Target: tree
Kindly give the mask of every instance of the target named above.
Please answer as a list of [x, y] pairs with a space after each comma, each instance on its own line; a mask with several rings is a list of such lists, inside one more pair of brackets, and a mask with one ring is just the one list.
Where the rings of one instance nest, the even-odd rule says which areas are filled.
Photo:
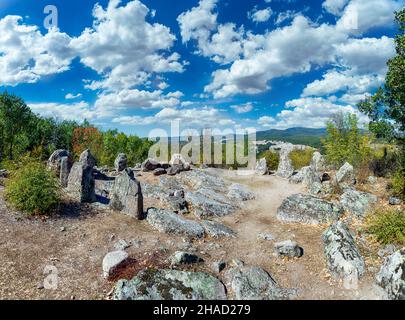
[[79, 156], [84, 150], [89, 149], [98, 161], [100, 159], [102, 154], [103, 148], [103, 140], [102, 135], [98, 129], [93, 127], [84, 127], [86, 128], [78, 127], [73, 132], [73, 151], [76, 156]]
[[0, 150], [8, 153], [8, 157], [11, 161], [13, 158], [13, 152], [14, 144], [18, 136], [23, 133], [27, 128], [30, 120], [33, 115], [29, 108], [22, 99], [14, 95], [11, 95], [6, 92], [0, 95], [0, 128], [2, 144], [5, 150]]
[[322, 141], [325, 151], [326, 160], [331, 164], [338, 166], [342, 165], [346, 162], [350, 163], [354, 166], [359, 167], [365, 163], [369, 158], [371, 154], [370, 141], [370, 137], [362, 133], [358, 127], [358, 120], [356, 114], [345, 113], [337, 113], [327, 124], [327, 135]]
[[[379, 89], [375, 95], [358, 104], [359, 110], [369, 116], [370, 120], [370, 129], [379, 137], [389, 140], [395, 140], [400, 149], [400, 167], [399, 172], [403, 179], [405, 179], [405, 8], [395, 14], [395, 18], [399, 26], [399, 33], [396, 37], [395, 41], [396, 45], [396, 56], [388, 61], [388, 71], [386, 77], [384, 86]], [[405, 195], [405, 190], [402, 190], [402, 194]]]

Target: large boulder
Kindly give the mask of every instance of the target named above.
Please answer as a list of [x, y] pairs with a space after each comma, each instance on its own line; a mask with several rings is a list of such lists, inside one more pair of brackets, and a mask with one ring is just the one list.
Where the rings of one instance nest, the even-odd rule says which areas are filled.
[[93, 202], [96, 200], [95, 191], [95, 182], [93, 174], [93, 168], [84, 164], [80, 162], [75, 162], [70, 172], [68, 179], [67, 189], [73, 198], [82, 203], [89, 202]]
[[321, 172], [325, 170], [325, 160], [323, 156], [318, 152], [317, 151], [313, 153], [312, 159], [310, 165], [311, 169], [316, 172]]
[[280, 288], [270, 274], [258, 267], [250, 267], [241, 266], [232, 268], [225, 273], [225, 280], [227, 288], [232, 290], [235, 300], [281, 300], [288, 299], [291, 293], [287, 290]]
[[161, 270], [145, 269], [139, 273], [136, 277], [131, 280], [120, 280], [116, 285], [113, 298], [116, 300], [226, 300], [226, 293], [224, 285], [216, 278], [206, 273], [198, 272], [189, 272], [173, 270]]
[[122, 172], [124, 170], [128, 167], [128, 162], [127, 155], [124, 153], [120, 153], [115, 160], [114, 163], [115, 170], [118, 172]]
[[281, 149], [279, 154], [280, 156], [279, 165], [276, 174], [277, 175], [284, 178], [290, 178], [294, 173], [294, 168], [292, 164], [292, 162], [289, 156], [290, 154], [293, 149], [292, 145], [287, 145]]
[[91, 154], [90, 150], [86, 149], [88, 150], [83, 151], [81, 155], [80, 154], [79, 162], [83, 164], [85, 166], [91, 167], [92, 168], [96, 166], [96, 161], [95, 157]]
[[245, 185], [234, 183], [229, 187], [229, 191], [227, 195], [229, 198], [234, 199], [238, 201], [246, 201], [255, 199], [255, 196]]
[[52, 171], [56, 176], [58, 176], [62, 187], [67, 187], [68, 181], [68, 177], [71, 169], [73, 165], [73, 158], [69, 152], [70, 151], [60, 149], [53, 152], [48, 160], [47, 165], [48, 169]]
[[374, 204], [376, 204], [378, 200], [376, 196], [370, 193], [358, 191], [353, 189], [348, 189], [340, 196], [340, 202], [344, 209], [359, 218], [364, 218], [367, 212], [372, 208]]
[[223, 179], [219, 176], [210, 174], [206, 171], [202, 170], [193, 170], [189, 172], [183, 172], [175, 177], [179, 184], [186, 186], [193, 190], [199, 190], [202, 188], [209, 189], [216, 192], [227, 193], [228, 189]]
[[376, 278], [377, 285], [381, 287], [385, 292], [388, 299], [393, 300], [405, 300], [405, 248], [402, 249], [394, 253], [387, 258], [384, 262]]
[[258, 175], [266, 175], [268, 172], [267, 162], [265, 158], [262, 158], [256, 163], [255, 172]]
[[141, 186], [134, 176], [133, 172], [127, 169], [122, 171], [120, 175], [116, 177], [113, 189], [112, 188], [111, 195], [110, 206], [113, 210], [120, 211], [130, 216], [134, 217], [138, 219], [143, 219], [144, 215], [143, 206], [143, 198]]
[[327, 262], [328, 267], [334, 277], [339, 278], [344, 280], [344, 284], [346, 288], [356, 288], [358, 279], [365, 273], [365, 263], [363, 258], [348, 227], [343, 222], [339, 221], [330, 226], [323, 234], [322, 238], [324, 246], [324, 252]]
[[334, 180], [335, 184], [350, 185], [354, 185], [356, 182], [356, 180], [353, 166], [346, 162], [336, 173]]
[[[193, 206], [192, 207], [199, 217], [204, 218], [215, 216], [223, 216], [231, 214], [235, 212], [237, 208], [226, 199], [222, 202], [217, 199], [221, 197], [221, 195], [211, 191], [211, 195], [204, 191], [205, 189], [201, 189], [196, 192], [185, 192], [185, 199], [189, 205]], [[218, 197], [215, 200], [215, 195]]]
[[204, 229], [198, 222], [185, 219], [181, 217], [173, 212], [166, 210], [153, 208], [149, 208], [147, 215], [147, 222], [153, 227], [159, 231], [170, 234], [176, 234], [186, 236], [192, 238], [203, 238], [205, 233]]
[[144, 161], [141, 166], [141, 170], [144, 172], [154, 171], [156, 169], [161, 167], [160, 163], [157, 161], [153, 159], [148, 159]]
[[277, 219], [288, 222], [299, 222], [307, 224], [320, 224], [338, 220], [344, 211], [343, 208], [336, 204], [316, 197], [311, 195], [300, 194], [296, 194], [290, 196], [284, 200], [282, 204], [277, 211]]

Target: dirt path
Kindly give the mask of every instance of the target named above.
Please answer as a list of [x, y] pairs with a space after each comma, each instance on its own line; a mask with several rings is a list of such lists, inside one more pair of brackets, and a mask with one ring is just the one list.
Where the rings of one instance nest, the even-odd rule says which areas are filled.
[[[0, 299], [104, 299], [115, 283], [104, 280], [101, 275], [101, 265], [104, 255], [108, 252], [114, 250], [114, 244], [120, 239], [138, 242], [140, 246], [134, 245], [127, 250], [134, 259], [142, 266], [157, 264], [161, 265], [168, 256], [176, 250], [196, 250], [207, 262], [196, 269], [209, 271], [212, 262], [221, 259], [228, 260], [239, 259], [250, 265], [258, 265], [270, 272], [281, 286], [288, 288], [299, 288], [299, 299], [350, 299], [375, 298], [371, 277], [368, 272], [361, 283], [359, 290], [351, 291], [343, 290], [341, 284], [328, 280], [322, 249], [321, 235], [324, 228], [282, 223], [276, 219], [276, 209], [288, 195], [304, 191], [300, 185], [292, 185], [282, 179], [275, 177], [241, 177], [229, 171], [216, 170], [227, 180], [248, 185], [256, 195], [256, 199], [247, 203], [241, 211], [233, 215], [218, 219], [238, 232], [238, 238], [231, 240], [205, 239], [191, 243], [179, 236], [162, 234], [152, 229], [145, 221], [140, 222], [121, 214], [91, 206], [76, 208], [66, 208], [64, 215], [42, 221], [34, 219], [28, 219], [6, 207], [0, 191], [0, 285]], [[257, 240], [257, 235], [261, 232], [269, 232], [274, 236], [275, 241], [294, 240], [304, 248], [304, 256], [299, 259], [287, 261], [274, 257], [274, 241]], [[44, 273], [46, 266], [55, 266], [58, 274], [58, 287], [54, 290], [42, 288], [43, 281], [48, 276]], [[160, 255], [159, 262], [151, 259], [157, 251]], [[145, 208], [157, 205], [154, 201], [147, 201]]]

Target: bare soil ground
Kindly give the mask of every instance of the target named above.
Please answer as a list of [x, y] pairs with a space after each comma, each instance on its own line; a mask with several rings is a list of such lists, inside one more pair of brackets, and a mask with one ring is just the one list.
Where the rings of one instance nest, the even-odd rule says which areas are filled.
[[[29, 218], [8, 208], [3, 199], [0, 191], [0, 299], [108, 299], [115, 282], [105, 280], [102, 276], [101, 264], [105, 254], [114, 249], [114, 245], [119, 239], [141, 243], [130, 247], [127, 251], [134, 260], [131, 266], [119, 276], [130, 278], [143, 268], [148, 266], [167, 267], [166, 258], [176, 250], [194, 250], [206, 260], [204, 264], [191, 267], [191, 269], [209, 271], [212, 262], [221, 259], [227, 261], [239, 259], [250, 265], [258, 265], [270, 272], [281, 286], [287, 288], [296, 288], [300, 291], [296, 299], [371, 299], [379, 298], [372, 284], [375, 270], [369, 271], [361, 281], [358, 290], [345, 290], [340, 282], [331, 279], [326, 269], [322, 246], [321, 235], [326, 226], [318, 227], [282, 223], [276, 219], [276, 211], [283, 199], [292, 194], [304, 191], [302, 186], [289, 184], [286, 180], [272, 176], [255, 177], [239, 176], [233, 171], [214, 170], [227, 180], [248, 185], [256, 195], [256, 200], [247, 202], [240, 212], [217, 220], [236, 230], [238, 235], [236, 239], [217, 240], [208, 238], [191, 243], [179, 236], [162, 234], [151, 228], [146, 221], [137, 221], [120, 213], [114, 212], [96, 204], [81, 206], [66, 202], [61, 210], [62, 214], [47, 219]], [[304, 250], [304, 256], [298, 259], [284, 260], [274, 256], [274, 242], [289, 239], [296, 241]], [[48, 274], [44, 273], [48, 266], [56, 266], [58, 282], [57, 289], [43, 289], [43, 283]], [[261, 232], [269, 232], [275, 237], [275, 241], [258, 240], [257, 235]], [[154, 200], [146, 199], [145, 208], [153, 206], [160, 207]], [[146, 174], [142, 179], [152, 182], [157, 180]], [[380, 262], [371, 257], [369, 267]], [[364, 251], [367, 259], [370, 254]]]

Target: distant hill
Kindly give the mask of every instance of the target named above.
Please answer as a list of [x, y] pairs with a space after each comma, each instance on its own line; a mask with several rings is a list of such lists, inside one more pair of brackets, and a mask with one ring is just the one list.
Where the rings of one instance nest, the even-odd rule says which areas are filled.
[[289, 142], [295, 144], [300, 144], [309, 145], [314, 147], [319, 148], [321, 144], [321, 139], [326, 133], [326, 128], [317, 129], [296, 127], [284, 130], [270, 129], [272, 130], [261, 131], [257, 132], [257, 141], [266, 140], [275, 140]]

